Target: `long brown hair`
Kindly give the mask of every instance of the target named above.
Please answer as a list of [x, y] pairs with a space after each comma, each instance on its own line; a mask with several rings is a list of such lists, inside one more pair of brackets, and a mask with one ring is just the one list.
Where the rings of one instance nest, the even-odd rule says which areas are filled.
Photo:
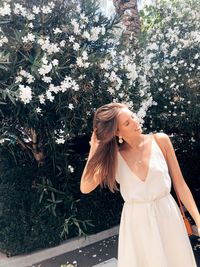
[[97, 128], [96, 129], [96, 135], [99, 142], [99, 145], [95, 153], [88, 162], [87, 167], [86, 173], [92, 178], [97, 171], [100, 173], [98, 175], [101, 188], [107, 186], [114, 194], [114, 190], [119, 191], [115, 179], [118, 161], [117, 160], [118, 144], [117, 140], [116, 135], [118, 124], [117, 118], [122, 108], [127, 108], [126, 104], [120, 103], [110, 103], [105, 105], [104, 105], [97, 109], [94, 115], [93, 122], [93, 129]]

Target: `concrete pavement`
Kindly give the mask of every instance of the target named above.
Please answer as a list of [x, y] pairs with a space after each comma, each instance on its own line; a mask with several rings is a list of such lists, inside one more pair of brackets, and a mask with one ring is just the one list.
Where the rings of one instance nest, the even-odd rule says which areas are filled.
[[[82, 238], [77, 238], [68, 242], [62, 244], [56, 247], [43, 250], [27, 255], [22, 255], [5, 259], [0, 260], [0, 267], [67, 267], [67, 265], [80, 267], [117, 267], [117, 259], [118, 237], [118, 226], [113, 228], [91, 236], [86, 239]], [[198, 267], [200, 267], [200, 237], [194, 235], [189, 238], [192, 246], [197, 264]]]

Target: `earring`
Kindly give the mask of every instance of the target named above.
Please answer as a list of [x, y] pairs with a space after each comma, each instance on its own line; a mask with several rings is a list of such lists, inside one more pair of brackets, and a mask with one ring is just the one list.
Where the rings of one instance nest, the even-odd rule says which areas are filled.
[[118, 141], [119, 143], [123, 143], [123, 141], [122, 136], [119, 136], [119, 140]]

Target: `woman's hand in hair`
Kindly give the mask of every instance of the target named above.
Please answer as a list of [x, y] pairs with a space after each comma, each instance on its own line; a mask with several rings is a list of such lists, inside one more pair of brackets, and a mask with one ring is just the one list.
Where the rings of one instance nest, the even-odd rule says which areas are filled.
[[95, 151], [98, 146], [100, 141], [97, 139], [96, 130], [97, 130], [96, 127], [93, 131], [90, 142], [89, 141], [91, 148], [91, 149], [95, 149]]

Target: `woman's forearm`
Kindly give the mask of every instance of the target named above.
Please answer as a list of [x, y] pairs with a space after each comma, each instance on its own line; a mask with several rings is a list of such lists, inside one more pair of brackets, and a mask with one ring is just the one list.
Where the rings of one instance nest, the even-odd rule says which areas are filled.
[[200, 214], [197, 207], [192, 194], [187, 184], [186, 185], [185, 181], [181, 187], [177, 188], [177, 191], [181, 200], [181, 201], [194, 220], [197, 227], [200, 227]]
[[91, 146], [87, 160], [87, 161], [84, 168], [81, 178], [80, 187], [81, 192], [84, 193], [89, 193], [97, 187], [99, 183], [96, 173], [91, 180], [87, 174], [86, 176], [87, 166], [89, 161], [94, 154], [97, 148], [97, 146]]

